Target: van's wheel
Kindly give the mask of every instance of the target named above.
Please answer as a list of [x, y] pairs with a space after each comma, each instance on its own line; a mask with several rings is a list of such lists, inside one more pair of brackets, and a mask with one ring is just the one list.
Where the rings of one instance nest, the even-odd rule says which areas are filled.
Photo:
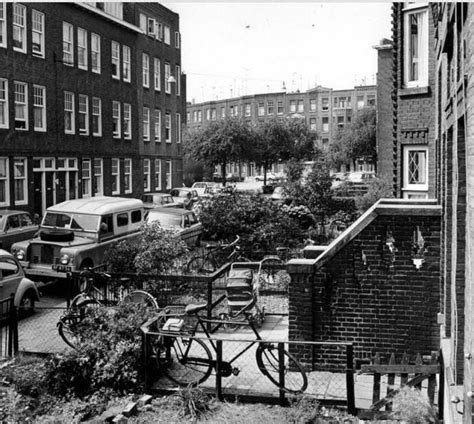
[[34, 311], [34, 305], [36, 298], [35, 293], [31, 290], [27, 290], [23, 295], [23, 296], [20, 301], [19, 306], [19, 313], [20, 317], [24, 317], [32, 315]]

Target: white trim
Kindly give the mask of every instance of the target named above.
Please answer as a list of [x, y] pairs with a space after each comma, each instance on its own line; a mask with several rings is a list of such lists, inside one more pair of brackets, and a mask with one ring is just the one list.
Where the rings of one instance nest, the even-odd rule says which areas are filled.
[[[419, 8], [409, 9], [405, 12], [403, 17], [404, 21], [404, 53], [403, 57], [404, 65], [404, 86], [408, 88], [415, 87], [424, 87], [428, 85], [429, 49], [428, 35], [429, 27], [429, 22], [428, 9], [426, 8]], [[408, 35], [409, 28], [408, 23], [409, 17], [415, 14], [419, 15], [419, 30], [417, 46], [418, 52], [417, 62], [418, 66], [418, 79], [414, 80], [409, 80], [410, 70], [410, 66], [413, 62], [409, 60], [410, 48], [410, 38]]]
[[5, 175], [3, 176], [2, 177], [0, 173], [0, 182], [4, 180], [5, 188], [4, 192], [5, 196], [5, 201], [0, 201], [0, 206], [9, 206], [10, 204], [10, 190], [9, 192], [10, 187], [9, 180], [9, 161], [8, 157], [0, 157], [0, 161], [5, 161]]
[[[113, 195], [117, 195], [120, 194], [120, 159], [118, 158], [112, 158], [111, 161], [111, 171], [112, 179], [115, 180], [116, 184], [116, 190], [113, 190], [113, 185], [114, 181], [112, 181], [112, 185], [111, 186]], [[114, 161], [116, 165], [116, 173], [114, 173]]]
[[5, 2], [0, 2], [1, 11], [2, 11], [0, 23], [2, 23], [0, 35], [1, 39], [4, 41], [0, 43], [0, 47], [5, 48], [7, 47], [7, 18], [6, 9], [7, 3]]
[[[132, 193], [133, 189], [132, 178], [133, 174], [133, 170], [132, 168], [133, 164], [131, 158], [125, 158], [124, 161], [124, 194], [128, 194]], [[129, 186], [127, 190], [126, 186], [126, 183], [127, 175], [129, 178]], [[127, 166], [129, 167], [129, 171], [127, 173]]]
[[[427, 145], [403, 145], [403, 178], [402, 191], [427, 191], [429, 186], [429, 151]], [[424, 159], [425, 160], [424, 167], [424, 183], [412, 184], [408, 184], [409, 173], [409, 165], [408, 163], [409, 153], [414, 151], [425, 152]]]
[[9, 99], [8, 80], [4, 78], [0, 78], [0, 83], [4, 82], [4, 89], [5, 87], [4, 93], [4, 97], [1, 102], [5, 105], [4, 113], [5, 113], [4, 119], [5, 117], [5, 122], [4, 124], [0, 124], [0, 128], [7, 129], [9, 128]]
[[[15, 200], [16, 192], [14, 192], [14, 199], [15, 205], [28, 205], [28, 191], [27, 187], [28, 183], [28, 173], [27, 158], [23, 157], [13, 157], [13, 181], [19, 180], [23, 180], [23, 200]], [[15, 166], [17, 161], [23, 162], [24, 172], [23, 176], [17, 178], [15, 174]], [[14, 184], [15, 189], [17, 184]]]

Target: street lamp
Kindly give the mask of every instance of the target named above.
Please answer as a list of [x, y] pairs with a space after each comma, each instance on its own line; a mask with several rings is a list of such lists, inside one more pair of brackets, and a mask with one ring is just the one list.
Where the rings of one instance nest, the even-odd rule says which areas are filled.
[[176, 83], [176, 80], [173, 75], [170, 75], [168, 78], [167, 82], [170, 83]]

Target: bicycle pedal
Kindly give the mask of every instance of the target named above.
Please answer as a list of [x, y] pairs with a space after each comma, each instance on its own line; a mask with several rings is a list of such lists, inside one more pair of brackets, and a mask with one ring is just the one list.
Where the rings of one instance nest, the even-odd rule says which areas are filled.
[[235, 366], [232, 370], [232, 374], [235, 376], [238, 376], [240, 372], [240, 369], [236, 367]]

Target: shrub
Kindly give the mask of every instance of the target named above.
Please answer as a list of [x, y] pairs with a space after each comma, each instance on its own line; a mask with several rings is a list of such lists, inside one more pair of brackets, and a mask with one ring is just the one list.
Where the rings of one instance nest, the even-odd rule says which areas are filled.
[[11, 365], [2, 369], [2, 373], [5, 380], [11, 382], [18, 393], [36, 398], [45, 392], [44, 384], [45, 386], [46, 371], [43, 359], [35, 356], [23, 356], [19, 355]]
[[107, 249], [104, 255], [104, 261], [107, 265], [108, 269], [112, 272], [136, 272], [136, 268], [134, 262], [134, 260], [139, 251], [139, 246], [124, 240], [115, 244], [111, 246], [111, 248]]
[[357, 208], [360, 212], [363, 212], [370, 208], [375, 202], [382, 198], [393, 198], [393, 191], [391, 186], [384, 180], [377, 178], [373, 178], [368, 184], [368, 190], [363, 196], [359, 196], [355, 199], [355, 203]]
[[415, 388], [404, 386], [400, 390], [393, 398], [393, 411], [390, 418], [406, 422], [408, 424], [416, 424], [437, 423], [436, 412], [434, 406], [431, 405], [426, 395], [425, 395], [419, 390]]
[[196, 421], [206, 414], [214, 409], [212, 403], [213, 402], [211, 397], [203, 392], [203, 390], [197, 387], [188, 387], [179, 390], [177, 394], [178, 400], [178, 406], [181, 417], [191, 417]]

